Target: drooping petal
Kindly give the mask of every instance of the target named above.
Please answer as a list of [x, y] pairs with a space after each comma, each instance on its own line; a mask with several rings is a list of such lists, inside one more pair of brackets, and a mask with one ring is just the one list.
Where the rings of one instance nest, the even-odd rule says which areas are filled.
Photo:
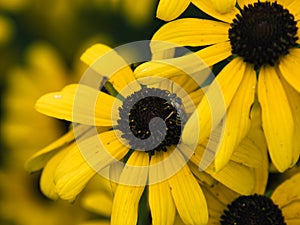
[[292, 141], [294, 130], [294, 123], [292, 115], [290, 106], [284, 90], [276, 72], [272, 67], [266, 66], [261, 68], [259, 75], [258, 84], [258, 98], [262, 111], [262, 123], [269, 150], [270, 156], [276, 168], [281, 172], [285, 170], [291, 166], [293, 161], [293, 154]]
[[182, 0], [178, 1], [166, 0], [160, 0], [157, 8], [157, 12], [156, 16], [160, 19], [167, 21], [169, 21], [175, 19], [182, 14], [189, 5], [191, 1], [192, 0]]
[[37, 102], [35, 108], [40, 112], [45, 114], [59, 119], [63, 119], [74, 122], [88, 125], [105, 126], [112, 126], [111, 114], [112, 106], [114, 102], [119, 100], [105, 93], [84, 85], [76, 85], [75, 84], [66, 86], [61, 92], [56, 92], [47, 94], [41, 97]]
[[[183, 19], [179, 19], [168, 23], [161, 27], [154, 35], [152, 39], [162, 41], [174, 43], [180, 46], [204, 46], [227, 41], [229, 39], [228, 35], [228, 31], [230, 27], [229, 24], [226, 23], [209, 20], [193, 18], [185, 18]], [[164, 47], [166, 47], [164, 43], [154, 42], [151, 46], [152, 49], [161, 49]]]
[[289, 54], [285, 56], [280, 60], [279, 69], [282, 75], [287, 82], [300, 93], [300, 85], [299, 72], [298, 68], [300, 68], [300, 49], [296, 48], [292, 49], [291, 49]]
[[86, 185], [89, 180], [95, 175], [97, 171], [100, 171], [104, 168], [112, 163], [117, 161], [121, 159], [125, 156], [129, 149], [121, 143], [118, 139], [113, 131], [108, 131], [92, 137], [78, 143], [64, 158], [60, 164], [57, 168], [55, 176], [56, 185], [57, 191], [62, 199], [73, 200], [82, 190]]
[[56, 191], [54, 179], [54, 175], [57, 167], [68, 152], [70, 148], [72, 145], [71, 146], [57, 153], [49, 160], [45, 166], [41, 175], [40, 182], [40, 187], [43, 194], [49, 198], [55, 200], [59, 197]]
[[221, 144], [218, 150], [215, 160], [215, 165], [216, 171], [221, 170], [228, 162], [234, 150], [239, 144], [245, 136], [248, 131], [250, 127], [250, 110], [252, 105], [254, 101], [256, 86], [256, 74], [252, 66], [247, 65], [244, 77], [231, 103], [225, 118], [225, 122], [223, 124], [224, 128], [224, 136], [222, 137]]
[[57, 152], [66, 147], [72, 142], [74, 141], [74, 135], [73, 130], [70, 130], [70, 131], [52, 143], [36, 153], [27, 160], [25, 164], [25, 169], [30, 172], [38, 171], [39, 170], [43, 168], [46, 164]]
[[[182, 220], [186, 224], [207, 224], [208, 218], [208, 214], [206, 200], [201, 189], [199, 185], [193, 176], [187, 165], [184, 165], [176, 174], [168, 179], [168, 181], [175, 204], [178, 212]], [[169, 160], [168, 161], [168, 165], [165, 166], [168, 171], [175, 171], [177, 166], [175, 165], [185, 159], [176, 151], [174, 151], [175, 157]], [[167, 152], [165, 157], [168, 157]]]
[[225, 167], [220, 171], [218, 172], [214, 172], [213, 169], [209, 168], [205, 171], [218, 181], [234, 191], [240, 194], [247, 195], [253, 192], [254, 186], [254, 174], [252, 170], [252, 168], [250, 168], [241, 164], [230, 161], [229, 161]]
[[118, 163], [121, 159], [125, 157], [129, 150], [125, 144], [121, 142], [119, 138], [119, 134], [116, 131], [112, 130], [91, 137], [83, 141], [78, 143], [79, 148], [81, 152], [84, 157], [88, 162], [96, 171], [100, 171], [113, 163]]
[[149, 173], [149, 202], [152, 218], [152, 225], [173, 225], [174, 223], [176, 212], [175, 205], [169, 187], [168, 181], [164, 180], [158, 183], [157, 180], [162, 180], [159, 178], [163, 173], [163, 167], [155, 166], [157, 163], [162, 162], [163, 158], [163, 154], [164, 153], [160, 152], [155, 154], [155, 155], [151, 157]]
[[[134, 151], [128, 160], [126, 165], [131, 167], [125, 167], [121, 175], [120, 179], [121, 183], [117, 187], [114, 198], [111, 219], [111, 225], [128, 224], [136, 224], [138, 216], [138, 205], [146, 184], [148, 175], [148, 171], [147, 168], [149, 164], [149, 158], [148, 154], [144, 152]], [[135, 183], [140, 185], [126, 185], [127, 182], [133, 184]]]
[[198, 143], [202, 143], [209, 135], [212, 129], [216, 128], [219, 123], [223, 117], [235, 94], [235, 93], [239, 86], [244, 75], [246, 64], [239, 58], [235, 58], [221, 71], [217, 77], [210, 86], [205, 94], [205, 95], [196, 110], [189, 119], [185, 126], [183, 131], [182, 138], [183, 142], [190, 144], [194, 144], [198, 139]]
[[73, 201], [77, 195], [81, 192], [88, 182], [96, 173], [96, 171], [90, 167], [76, 145], [74, 145], [65, 156], [61, 161], [56, 170], [54, 176], [54, 181], [56, 185], [56, 191], [61, 198], [66, 200]]
[[235, 15], [239, 13], [238, 9], [234, 7], [228, 12], [224, 14], [219, 12], [214, 8], [212, 0], [205, 0], [207, 1], [199, 0], [192, 0], [192, 3], [200, 9], [209, 15], [215, 18], [228, 23], [231, 23], [235, 16]]
[[[119, 92], [130, 83], [135, 81], [132, 71], [125, 60], [115, 51], [109, 47], [105, 45], [101, 44], [95, 44], [84, 52], [81, 57], [81, 60], [89, 66], [100, 76], [104, 76], [109, 77], [109, 81], [113, 84], [114, 88]], [[99, 80], [99, 78], [95, 78], [95, 80]]]

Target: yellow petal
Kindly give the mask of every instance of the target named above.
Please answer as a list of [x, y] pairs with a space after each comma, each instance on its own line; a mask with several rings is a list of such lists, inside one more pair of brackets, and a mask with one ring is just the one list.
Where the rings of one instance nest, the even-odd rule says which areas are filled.
[[[222, 70], [210, 86], [205, 94], [205, 95], [196, 110], [189, 119], [185, 126], [183, 131], [182, 138], [183, 142], [190, 144], [194, 144], [198, 139], [198, 143], [202, 143], [209, 135], [212, 129], [214, 129], [224, 116], [227, 109], [236, 91], [237, 90], [244, 75], [246, 64], [239, 58], [235, 58]], [[200, 128], [200, 133], [198, 132]]]
[[119, 181], [122, 171], [124, 167], [124, 164], [120, 164], [120, 162], [116, 162], [112, 164], [111, 164], [109, 168], [109, 177], [112, 191], [114, 194], [117, 188], [118, 183], [117, 182]]
[[42, 193], [51, 199], [55, 200], [59, 197], [56, 191], [54, 180], [54, 177], [55, 171], [57, 167], [61, 161], [68, 152], [72, 145], [71, 146], [61, 151], [56, 154], [49, 160], [45, 166], [41, 175], [40, 182], [40, 186]]
[[[167, 181], [163, 181], [158, 183], [152, 183], [151, 178], [153, 177], [157, 178], [161, 175], [163, 168], [155, 167], [150, 167], [149, 174], [149, 202], [152, 218], [152, 224], [155, 225], [161, 224], [162, 225], [173, 225], [174, 223], [176, 212], [175, 205], [170, 191], [169, 186]], [[155, 154], [155, 155], [151, 157], [150, 166], [162, 161], [163, 159], [163, 154], [160, 152]]]
[[[178, 212], [183, 222], [187, 224], [207, 224], [208, 218], [208, 214], [206, 200], [201, 189], [199, 185], [193, 176], [187, 165], [184, 165], [181, 170], [180, 170], [173, 176], [168, 179], [169, 184], [174, 201]], [[179, 153], [175, 151], [176, 157], [168, 161], [170, 165], [165, 168], [168, 170], [173, 170], [173, 172], [175, 167], [176, 169], [176, 164], [184, 159]], [[188, 191], [182, 191], [186, 189]]]
[[127, 62], [115, 51], [109, 47], [105, 45], [101, 44], [96, 44], [86, 50], [81, 57], [81, 60], [91, 67], [93, 71], [95, 71], [98, 75], [103, 76], [109, 77], [109, 80], [113, 85], [116, 90], [120, 92], [127, 85], [135, 80], [132, 71], [129, 67]]
[[218, 43], [214, 45], [207, 47], [195, 53], [205, 62], [206, 65], [211, 66], [225, 59], [230, 56], [231, 56], [231, 46], [229, 41], [226, 42]]
[[178, 1], [166, 0], [160, 0], [157, 9], [157, 14], [156, 16], [160, 19], [167, 21], [169, 21], [175, 19], [182, 14], [189, 5], [191, 1], [192, 0], [182, 0]]
[[36, 153], [27, 160], [25, 164], [25, 169], [30, 172], [38, 171], [39, 170], [43, 168], [46, 164], [57, 152], [66, 147], [72, 142], [74, 141], [74, 134], [73, 130], [70, 130], [70, 131], [52, 143]]
[[[292, 203], [281, 208], [286, 224], [290, 225], [291, 223], [296, 225], [299, 224], [300, 220], [300, 213], [299, 209], [300, 207], [300, 203], [299, 199], [296, 201], [292, 202]], [[299, 223], [296, 223], [297, 222]]]
[[67, 85], [61, 92], [50, 93], [43, 96], [37, 101], [36, 105], [36, 109], [40, 112], [45, 114], [59, 119], [63, 119], [74, 122], [88, 125], [107, 126], [112, 126], [111, 114], [112, 106], [114, 102], [119, 100], [111, 96], [90, 87], [83, 85], [74, 85]]
[[253, 168], [257, 168], [262, 165], [263, 156], [262, 155], [261, 149], [258, 147], [257, 146], [255, 140], [251, 140], [247, 135], [236, 148], [233, 153], [231, 160]]
[[215, 18], [225, 22], [231, 23], [235, 16], [239, 12], [237, 8], [233, 7], [229, 12], [225, 13], [221, 13], [214, 8], [213, 5], [213, 1], [211, 0], [205, 0], [207, 1], [199, 0], [192, 0], [192, 3], [198, 7], [200, 9], [209, 15]]
[[[257, 2], [257, 0], [237, 0], [238, 4], [242, 10], [244, 7], [245, 6], [246, 6], [250, 4], [255, 4], [253, 3]], [[262, 0], [261, 2], [263, 2]]]
[[[281, 79], [281, 81], [287, 95], [287, 97], [289, 101], [295, 125], [293, 126], [296, 128], [300, 127], [300, 93], [298, 92], [294, 89], [283, 79]], [[299, 158], [300, 150], [300, 139], [298, 138], [300, 135], [300, 129], [296, 129], [294, 130], [293, 147], [293, 161], [292, 165], [295, 165], [297, 162]]]
[[96, 171], [90, 167], [76, 145], [71, 149], [69, 151], [65, 156], [61, 162], [58, 166], [54, 175], [54, 181], [56, 184], [56, 190], [58, 194], [61, 198], [66, 200], [73, 201], [77, 195], [81, 192], [88, 182], [96, 173]]
[[252, 66], [247, 66], [244, 77], [232, 101], [228, 110], [224, 124], [224, 136], [222, 137], [221, 144], [219, 148], [215, 159], [215, 163], [216, 171], [221, 170], [228, 162], [234, 150], [245, 136], [248, 131], [250, 127], [250, 118], [249, 116], [251, 107], [254, 101], [256, 84], [256, 74]]
[[231, 161], [219, 172], [214, 172], [210, 167], [209, 169], [205, 171], [218, 181], [234, 191], [240, 194], [247, 195], [253, 192], [254, 184], [254, 174], [251, 168], [242, 165]]
[[[250, 117], [251, 117], [251, 127], [248, 133], [246, 138], [248, 138], [254, 144], [256, 148], [251, 148], [251, 150], [257, 149], [260, 152], [261, 156], [261, 162], [259, 167], [255, 168], [254, 167], [255, 182], [254, 189], [254, 193], [263, 194], [265, 193], [266, 186], [268, 181], [269, 167], [269, 160], [267, 152], [267, 146], [266, 142], [262, 128], [261, 117], [261, 111], [259, 105], [257, 101], [253, 104]], [[249, 160], [252, 161], [253, 156], [258, 156], [258, 153], [250, 153]], [[257, 159], [258, 163], [259, 159]]]
[[118, 139], [113, 131], [109, 131], [100, 134], [78, 142], [76, 146], [66, 155], [58, 167], [55, 175], [56, 187], [57, 191], [61, 198], [68, 200], [72, 200], [80, 193], [87, 183], [97, 171], [100, 171], [104, 168], [112, 163], [117, 161], [121, 159], [125, 156], [128, 151], [127, 147], [122, 144]]
[[185, 108], [185, 112], [188, 114], [190, 114], [194, 112], [195, 111], [195, 107], [199, 104], [204, 95], [204, 91], [201, 89], [199, 89], [191, 93], [182, 99], [183, 104]]
[[91, 66], [102, 56], [108, 53], [113, 50], [111, 48], [103, 44], [96, 44], [86, 50], [82, 55], [80, 59], [86, 64], [89, 66]]
[[267, 147], [267, 146], [263, 131], [262, 126], [261, 109], [257, 99], [256, 99], [252, 106], [250, 114], [251, 123], [251, 127], [249, 132], [247, 133], [247, 137], [253, 141], [260, 150], [262, 153]]
[[[191, 171], [197, 180], [200, 185], [205, 184], [211, 186], [213, 186], [218, 182], [208, 174], [199, 169], [198, 164], [197, 162], [197, 164], [193, 162], [194, 163], [189, 162], [188, 164]], [[193, 157], [191, 158], [191, 162], [192, 160], [194, 161], [195, 159], [192, 159]]]
[[124, 158], [124, 157], [128, 152], [128, 147], [119, 141], [119, 136], [116, 135], [116, 131], [112, 130], [91, 137], [81, 142], [78, 142], [79, 148], [82, 154], [86, 160], [96, 171], [100, 171], [113, 163], [117, 163], [119, 161]]
[[[168, 23], [161, 27], [153, 36], [152, 40], [156, 40], [174, 43], [180, 46], [204, 46], [226, 41], [228, 40], [228, 31], [230, 27], [229, 24], [226, 23], [209, 20], [193, 18], [186, 18], [182, 19], [179, 19]], [[167, 46], [160, 46], [166, 44], [163, 42], [155, 42], [150, 45], [152, 49], [161, 49]]]
[[281, 58], [283, 59], [280, 60], [279, 67], [280, 71], [285, 80], [294, 88], [299, 92], [300, 92], [300, 86], [299, 71], [300, 70], [296, 69], [300, 67], [300, 49], [296, 48], [292, 49], [291, 49], [289, 54]]
[[[299, 1], [295, 0], [281, 0], [285, 2], [281, 5], [283, 5], [285, 9], [286, 7], [292, 15], [295, 17], [295, 21], [299, 21], [300, 19], [300, 6]], [[298, 27], [298, 33], [299, 31], [299, 25]], [[299, 43], [299, 38], [298, 40]], [[299, 35], [297, 36], [299, 37]]]
[[276, 168], [281, 172], [285, 170], [291, 166], [293, 161], [293, 154], [292, 141], [294, 129], [294, 124], [290, 107], [286, 94], [278, 77], [275, 71], [272, 67], [262, 67], [259, 74], [258, 85], [258, 99], [261, 106], [262, 112], [262, 123], [269, 150], [270, 156]]
[[298, 206], [298, 210], [293, 212], [298, 214], [299, 217], [299, 210], [300, 194], [299, 190], [300, 180], [300, 173], [299, 173], [286, 180], [276, 188], [271, 197], [275, 204], [279, 205], [279, 207], [283, 209], [291, 204], [296, 203]]
[[136, 224], [138, 216], [138, 205], [146, 184], [148, 173], [147, 169], [138, 169], [141, 168], [147, 168], [149, 164], [149, 157], [147, 153], [136, 151], [134, 151], [128, 160], [126, 165], [128, 169], [124, 169], [119, 180], [123, 183], [135, 183], [140, 185], [136, 186], [121, 184], [118, 185], [114, 198], [111, 219], [111, 225], [128, 224]]
[[236, 0], [212, 0], [212, 2], [216, 11], [222, 14], [229, 13], [234, 8], [236, 4]]
[[262, 160], [260, 165], [258, 168], [254, 168], [254, 169], [255, 182], [253, 192], [255, 193], [262, 194], [260, 195], [264, 194], [267, 186], [269, 171], [269, 160], [267, 152], [267, 149], [264, 149], [262, 153], [261, 151], [262, 156]]
[[209, 223], [207, 224], [220, 224], [220, 218], [224, 211], [230, 203], [236, 199], [239, 195], [225, 186], [218, 182], [212, 186], [209, 186], [205, 184], [201, 185], [202, 188], [206, 198], [209, 210]]
[[156, 77], [160, 77], [172, 79], [176, 82], [181, 78], [185, 76], [190, 80], [194, 79], [197, 83], [199, 87], [202, 83], [206, 80], [210, 74], [211, 70], [197, 54], [191, 53], [193, 54], [188, 54], [184, 56], [175, 58], [160, 60], [152, 61], [142, 64], [135, 69], [134, 73], [137, 79], [143, 78], [147, 78], [155, 76]]

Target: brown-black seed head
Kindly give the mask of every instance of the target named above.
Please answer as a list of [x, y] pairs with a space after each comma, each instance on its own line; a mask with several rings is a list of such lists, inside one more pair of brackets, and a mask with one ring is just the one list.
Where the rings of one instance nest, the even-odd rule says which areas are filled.
[[[123, 132], [122, 137], [126, 139], [131, 147], [134, 149], [144, 150], [152, 155], [156, 151], [167, 151], [167, 147], [172, 145], [176, 146], [180, 141], [181, 133], [186, 117], [182, 104], [181, 99], [176, 96], [176, 94], [172, 94], [168, 91], [155, 88], [148, 88], [144, 87], [139, 91], [134, 93], [126, 98], [119, 110], [120, 119], [118, 121], [118, 129]], [[151, 131], [149, 125], [151, 120], [155, 122], [152, 125], [155, 129], [155, 136]], [[159, 121], [152, 120], [155, 118], [160, 118], [164, 121], [164, 126], [160, 126]], [[155, 148], [148, 150], [147, 148], [154, 143], [159, 143]], [[138, 140], [144, 140], [142, 141], [136, 141]]]
[[263, 65], [269, 65], [273, 66], [278, 63], [280, 57], [289, 53], [289, 49], [295, 46], [298, 39], [296, 22], [293, 15], [281, 5], [276, 2], [272, 3], [268, 2], [258, 2], [244, 7], [236, 17], [231, 24], [231, 28], [229, 30], [229, 37], [232, 49], [232, 53], [237, 55], [243, 58], [245, 62], [253, 64], [256, 70]]
[[227, 211], [226, 209], [221, 217], [221, 225], [286, 225], [284, 218], [280, 209], [275, 205], [271, 199], [265, 196], [255, 194], [248, 196], [240, 196], [229, 205]]

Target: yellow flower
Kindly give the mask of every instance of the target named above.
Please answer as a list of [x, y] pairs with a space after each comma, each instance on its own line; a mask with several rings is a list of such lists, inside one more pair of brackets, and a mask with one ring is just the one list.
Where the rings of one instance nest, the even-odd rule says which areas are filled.
[[[209, 67], [223, 60], [230, 61], [217, 76], [197, 108], [197, 112], [188, 121], [183, 132], [183, 140], [190, 144], [195, 139], [190, 134], [195, 128], [196, 122], [202, 125], [199, 137], [200, 144], [208, 136], [212, 127], [212, 119], [216, 122], [226, 118], [224, 129], [224, 140], [219, 146], [215, 169], [220, 170], [227, 162], [235, 147], [247, 132], [249, 125], [248, 115], [257, 96], [262, 112], [262, 124], [271, 159], [277, 169], [281, 172], [294, 165], [299, 157], [300, 141], [299, 137], [300, 117], [299, 111], [300, 97], [300, 80], [298, 74], [298, 69], [300, 65], [299, 32], [300, 8], [299, 1], [293, 0], [281, 0], [268, 2], [246, 1], [237, 1], [238, 6], [228, 13], [222, 14], [216, 11], [211, 5], [211, 1], [194, 0], [193, 3], [206, 13], [220, 21], [194, 18], [179, 19], [166, 24], [155, 33], [152, 40], [158, 40], [172, 42], [182, 46], [204, 46], [201, 50], [195, 52]], [[135, 73], [139, 77], [146, 76], [151, 73], [152, 66], [146, 65]], [[220, 98], [214, 93], [221, 89], [227, 110], [222, 112], [219, 106]], [[189, 55], [173, 59], [179, 61], [188, 61]], [[164, 76], [170, 77], [171, 73], [156, 65], [157, 70], [166, 71]], [[153, 49], [162, 47], [152, 44]]]
[[[53, 117], [74, 122], [73, 129], [61, 138], [34, 155], [26, 164], [26, 168], [30, 171], [34, 171], [44, 168], [41, 180], [46, 194], [50, 197], [72, 200], [81, 192], [91, 178], [98, 173], [106, 177], [105, 168], [109, 168], [108, 178], [114, 183], [114, 195], [111, 219], [112, 224], [136, 224], [138, 216], [138, 206], [143, 194], [147, 197], [153, 224], [173, 224], [177, 212], [183, 222], [187, 224], [206, 224], [208, 218], [205, 197], [191, 170], [195, 173], [196, 178], [211, 183], [218, 181], [239, 193], [248, 194], [255, 189], [255, 177], [253, 168], [261, 164], [261, 146], [256, 147], [250, 136], [245, 137], [245, 142], [238, 147], [233, 158], [223, 170], [217, 173], [209, 166], [205, 172], [200, 172], [198, 166], [201, 162], [205, 150], [205, 146], [197, 146], [193, 149], [181, 141], [181, 128], [190, 114], [194, 111], [193, 104], [197, 105], [203, 96], [202, 91], [194, 81], [185, 75], [180, 76], [175, 82], [167, 79], [160, 79], [158, 83], [151, 82], [152, 76], [146, 79], [136, 80], [131, 69], [121, 57], [105, 45], [98, 44], [93, 46], [82, 55], [81, 59], [92, 68], [87, 73], [92, 75], [93, 83], [93, 87], [83, 84], [75, 84], [67, 86], [61, 91], [44, 95], [36, 102], [36, 109], [40, 112]], [[248, 149], [253, 158], [249, 160], [247, 153], [242, 149]], [[113, 74], [108, 80], [99, 74]], [[192, 161], [187, 164], [189, 157]], [[196, 209], [201, 209], [200, 214]], [[111, 57], [106, 58], [107, 54]], [[166, 122], [161, 124], [162, 120]]]
[[285, 181], [276, 188], [270, 197], [260, 194], [256, 194], [245, 196], [239, 196], [229, 190], [225, 192], [220, 192], [219, 190], [205, 189], [204, 192], [207, 196], [207, 192], [211, 193], [208, 198], [208, 204], [210, 216], [210, 220], [209, 225], [219, 225], [236, 224], [238, 225], [247, 224], [250, 220], [252, 225], [261, 224], [281, 224], [292, 225], [300, 223], [300, 215], [299, 211], [300, 205], [300, 193], [298, 188], [300, 181], [300, 174], [298, 173]]

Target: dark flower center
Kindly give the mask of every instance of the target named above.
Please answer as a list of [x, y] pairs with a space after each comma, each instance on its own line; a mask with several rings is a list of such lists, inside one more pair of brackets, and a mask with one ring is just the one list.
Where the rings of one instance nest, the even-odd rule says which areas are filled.
[[284, 218], [281, 211], [278, 206], [274, 204], [272, 200], [268, 197], [255, 194], [250, 196], [240, 196], [235, 200], [228, 206], [228, 210], [225, 210], [221, 218], [221, 224], [224, 225], [286, 225]]
[[118, 121], [118, 129], [123, 132], [122, 137], [127, 140], [132, 149], [142, 150], [154, 155], [154, 151], [167, 151], [167, 147], [172, 145], [176, 146], [180, 141], [181, 133], [182, 128], [186, 121], [186, 115], [182, 105], [181, 99], [176, 96], [176, 94], [172, 94], [168, 91], [155, 88], [146, 88], [144, 85], [141, 90], [132, 94], [124, 100], [122, 107], [119, 108], [119, 114], [120, 118]]
[[257, 69], [263, 65], [268, 64], [272, 66], [278, 63], [280, 56], [288, 54], [290, 48], [294, 47], [298, 39], [296, 22], [293, 15], [286, 9], [276, 2], [272, 3], [268, 2], [258, 2], [247, 6], [246, 6], [240, 11], [241, 15], [236, 15], [236, 17], [233, 21], [229, 30], [229, 37], [232, 49], [232, 53], [244, 58], [244, 61], [254, 64], [255, 69]]

